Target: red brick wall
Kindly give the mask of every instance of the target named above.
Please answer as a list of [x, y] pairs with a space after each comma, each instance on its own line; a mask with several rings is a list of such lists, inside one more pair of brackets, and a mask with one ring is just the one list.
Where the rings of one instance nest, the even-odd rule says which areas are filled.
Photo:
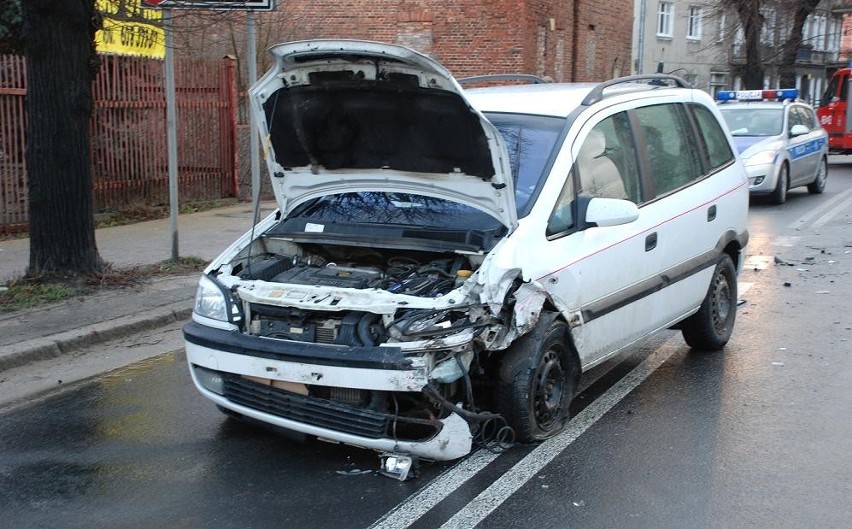
[[574, 65], [574, 80], [579, 81], [598, 81], [631, 74], [631, 40], [633, 20], [633, 2], [610, 1], [586, 1], [580, 2], [577, 19], [577, 59]]
[[458, 77], [489, 73], [532, 73], [549, 76], [557, 81], [600, 81], [611, 77], [614, 63], [620, 64], [622, 73], [629, 73], [632, 3], [618, 0], [300, 0], [288, 0], [279, 4], [279, 11], [292, 21], [292, 36], [297, 39], [324, 38], [359, 38], [407, 45], [436, 58]]

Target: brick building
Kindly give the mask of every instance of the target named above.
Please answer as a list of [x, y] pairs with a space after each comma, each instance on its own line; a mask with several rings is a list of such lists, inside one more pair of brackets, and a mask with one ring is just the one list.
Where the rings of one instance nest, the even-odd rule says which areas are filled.
[[[633, 3], [620, 0], [276, 0], [276, 11], [256, 13], [258, 61], [259, 74], [263, 74], [271, 64], [263, 49], [281, 42], [319, 38], [340, 38], [363, 39], [406, 45], [437, 59], [457, 77], [496, 73], [531, 73], [561, 81], [599, 82], [617, 76], [630, 74]], [[238, 64], [237, 82], [240, 93], [246, 89], [245, 28], [244, 12], [185, 11], [176, 9], [174, 15], [177, 29], [174, 33], [176, 55], [188, 58], [220, 59], [224, 54], [236, 57]], [[244, 108], [239, 115], [238, 137], [240, 142], [238, 175], [240, 195], [247, 196], [251, 187], [247, 113]], [[262, 177], [262, 195], [269, 196], [269, 181]]]
[[633, 5], [621, 0], [280, 0], [276, 11], [262, 14], [261, 22], [271, 29], [277, 22], [277, 30], [259, 33], [268, 44], [284, 41], [317, 38], [347, 38], [366, 39], [406, 45], [435, 58], [458, 77], [490, 73], [531, 73], [550, 77], [556, 81], [599, 81], [630, 72]]

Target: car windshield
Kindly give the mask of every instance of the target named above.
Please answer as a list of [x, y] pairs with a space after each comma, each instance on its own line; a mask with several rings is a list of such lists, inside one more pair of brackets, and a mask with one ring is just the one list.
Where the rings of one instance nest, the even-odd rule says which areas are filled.
[[545, 173], [557, 140], [566, 123], [564, 118], [523, 114], [491, 113], [485, 112], [486, 116], [500, 132], [507, 146], [515, 189], [516, 204], [519, 218], [525, 216], [532, 207], [532, 199], [537, 193], [545, 178]]
[[377, 192], [354, 192], [326, 196], [309, 201], [299, 206], [285, 219], [270, 231], [269, 235], [305, 236], [316, 239], [323, 237], [374, 242], [379, 239], [428, 239], [441, 242], [460, 249], [489, 249], [495, 240], [505, 234], [505, 228], [498, 220], [483, 212], [472, 207], [444, 199], [412, 194]]
[[758, 108], [747, 106], [737, 107], [720, 108], [721, 112], [733, 136], [775, 136], [782, 133], [783, 123], [783, 108]]
[[[505, 233], [505, 227], [496, 219], [474, 207], [439, 198], [403, 193], [371, 192], [354, 192], [326, 196], [311, 200], [301, 205], [271, 231], [270, 235], [300, 236], [305, 235], [363, 240], [406, 238], [429, 239], [463, 247], [470, 246], [486, 249]], [[486, 115], [499, 131], [507, 146], [515, 188], [518, 217], [527, 215], [532, 206], [532, 201], [544, 180], [550, 158], [565, 122], [563, 118], [518, 114], [493, 113]]]

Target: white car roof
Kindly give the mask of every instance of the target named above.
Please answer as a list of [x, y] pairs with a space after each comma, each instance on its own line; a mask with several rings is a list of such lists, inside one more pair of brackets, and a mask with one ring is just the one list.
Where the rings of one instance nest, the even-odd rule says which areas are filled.
[[552, 83], [534, 84], [465, 89], [465, 95], [474, 107], [481, 111], [518, 113], [562, 117], [566, 117], [581, 104], [583, 100], [598, 83], [559, 84]]
[[[549, 83], [471, 88], [465, 90], [465, 96], [474, 107], [481, 112], [505, 112], [560, 117], [564, 118], [583, 104], [589, 95], [594, 102], [599, 101], [605, 93], [607, 99], [614, 96], [628, 96], [632, 99], [639, 98], [651, 98], [679, 91], [687, 95], [685, 100], [695, 101], [695, 92], [704, 93], [693, 88], [676, 87], [665, 85], [650, 88], [646, 80], [642, 82], [622, 82], [607, 86], [601, 83]], [[708, 95], [705, 102], [712, 104], [712, 100]], [[615, 101], [624, 97], [610, 100]]]

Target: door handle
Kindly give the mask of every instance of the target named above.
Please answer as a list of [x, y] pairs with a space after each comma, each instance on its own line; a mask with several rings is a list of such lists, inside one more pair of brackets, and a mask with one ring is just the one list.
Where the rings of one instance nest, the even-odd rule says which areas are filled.
[[647, 252], [652, 250], [656, 247], [657, 243], [657, 233], [655, 232], [648, 235], [645, 240], [645, 251]]
[[717, 211], [716, 205], [713, 205], [708, 208], [707, 215], [707, 220], [708, 222], [712, 222], [716, 217]]

